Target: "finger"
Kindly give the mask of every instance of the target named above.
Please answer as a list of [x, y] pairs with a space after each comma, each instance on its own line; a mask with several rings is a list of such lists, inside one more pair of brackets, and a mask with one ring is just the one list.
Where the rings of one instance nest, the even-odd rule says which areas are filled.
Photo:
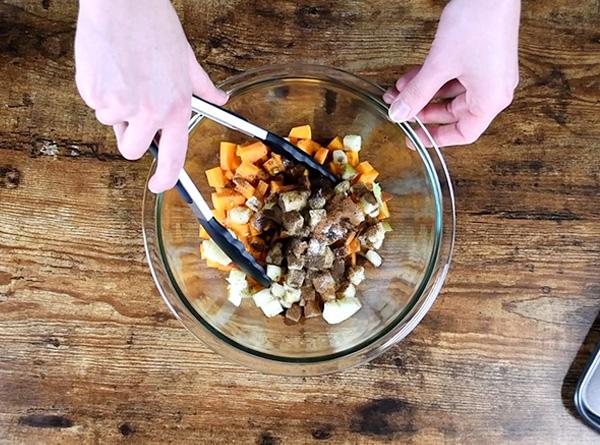
[[113, 128], [117, 142], [117, 145], [119, 145], [125, 131], [127, 127], [127, 123], [125, 122], [120, 122], [113, 125]]
[[126, 120], [126, 116], [123, 115], [120, 111], [113, 108], [102, 108], [95, 111], [96, 119], [101, 123], [105, 125], [112, 126], [118, 123]]
[[446, 83], [434, 96], [434, 98], [438, 98], [443, 99], [453, 98], [459, 95], [464, 93], [466, 90], [464, 86], [458, 80], [454, 79]]
[[[465, 88], [458, 80], [454, 79], [446, 83], [433, 97], [433, 99], [446, 99], [455, 97], [465, 92]], [[400, 93], [396, 87], [391, 87], [383, 94], [383, 99], [385, 103], [390, 104], [395, 100]]]
[[451, 108], [451, 102], [444, 103], [435, 103], [427, 105], [422, 111], [417, 114], [417, 117], [425, 124], [444, 124], [453, 123], [457, 121], [458, 117], [453, 114]]
[[410, 81], [415, 77], [419, 70], [420, 66], [411, 69], [408, 71], [397, 80], [394, 86], [388, 89], [383, 95], [383, 99], [387, 104], [391, 104], [395, 100], [399, 93], [406, 85]]
[[462, 115], [469, 112], [465, 93], [459, 95], [452, 100], [444, 103], [432, 103], [426, 106], [417, 116], [424, 124], [447, 124], [457, 122]]
[[425, 106], [449, 79], [448, 75], [443, 71], [436, 68], [430, 63], [425, 63], [413, 79], [409, 81], [396, 98], [390, 107], [389, 114], [390, 118], [396, 122], [403, 122], [408, 120], [413, 117], [425, 107]]
[[161, 193], [171, 188], [176, 184], [180, 172], [184, 165], [188, 139], [187, 123], [187, 119], [175, 119], [162, 129], [159, 145], [159, 151], [156, 171], [149, 182], [149, 189], [154, 193]]
[[142, 157], [147, 150], [158, 129], [153, 125], [149, 125], [146, 121], [139, 119], [131, 120], [124, 129], [120, 128], [121, 132], [117, 140], [119, 150], [124, 157], [129, 160], [136, 160]]
[[190, 47], [190, 76], [192, 84], [192, 87], [194, 94], [216, 105], [224, 105], [228, 99], [228, 95], [223, 90], [216, 88], [207, 74], [197, 61]]
[[[486, 117], [476, 116], [470, 113], [461, 116], [457, 122], [437, 127], [428, 128], [430, 134], [438, 146], [442, 147], [464, 145], [472, 143], [476, 141], [489, 125], [494, 117]], [[431, 142], [422, 129], [419, 129], [415, 132], [426, 147], [433, 147]]]
[[400, 92], [414, 79], [422, 68], [422, 64], [409, 70], [396, 81], [395, 86], [396, 90]]

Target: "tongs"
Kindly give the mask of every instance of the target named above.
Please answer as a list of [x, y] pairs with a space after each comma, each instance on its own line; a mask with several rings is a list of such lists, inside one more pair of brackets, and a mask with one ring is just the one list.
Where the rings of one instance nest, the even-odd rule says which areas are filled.
[[[252, 277], [261, 285], [267, 288], [271, 286], [271, 280], [262, 266], [245, 248], [243, 244], [215, 219], [211, 210], [198, 189], [185, 170], [181, 169], [177, 183], [176, 188], [185, 202], [189, 205], [200, 224], [221, 250], [243, 271]], [[335, 183], [338, 179], [324, 167], [303, 151], [285, 139], [250, 122], [237, 114], [193, 96], [192, 101], [192, 111], [234, 130], [260, 140], [277, 154], [303, 165], [310, 171]], [[156, 137], [151, 143], [150, 152], [156, 158], [158, 154], [158, 141]]]

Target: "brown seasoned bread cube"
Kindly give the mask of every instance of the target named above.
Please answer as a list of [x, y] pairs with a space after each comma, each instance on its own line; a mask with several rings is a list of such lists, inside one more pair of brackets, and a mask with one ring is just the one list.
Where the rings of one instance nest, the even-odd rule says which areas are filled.
[[308, 242], [307, 251], [307, 255], [312, 256], [320, 255], [324, 254], [326, 245], [325, 244], [325, 243], [320, 240], [316, 238], [311, 238]]
[[246, 206], [255, 212], [259, 211], [262, 205], [260, 199], [255, 196], [251, 196], [246, 202]]
[[343, 258], [339, 258], [335, 259], [332, 266], [331, 273], [333, 278], [336, 283], [340, 283], [343, 279], [345, 274], [346, 268], [345, 262]]
[[307, 251], [306, 263], [309, 270], [321, 270], [330, 268], [333, 265], [334, 257], [333, 251], [327, 246], [320, 244], [321, 246], [325, 246], [314, 250], [320, 253], [312, 254], [311, 245], [309, 241], [309, 248]]
[[364, 221], [364, 215], [362, 211], [356, 203], [349, 197], [342, 202], [342, 214], [341, 218], [348, 221], [354, 228]]
[[273, 229], [275, 225], [272, 219], [267, 216], [262, 211], [258, 211], [252, 221], [252, 223], [255, 228], [260, 233]]
[[334, 243], [343, 239], [347, 236], [348, 231], [341, 222], [332, 222], [324, 224], [318, 224], [314, 232], [316, 237], [324, 242], [329, 245]]
[[282, 243], [278, 242], [279, 243], [274, 244], [267, 254], [266, 261], [268, 264], [272, 264], [276, 265], [281, 266], [283, 262], [284, 256], [283, 257]]
[[313, 285], [316, 291], [321, 297], [325, 301], [335, 299], [335, 282], [330, 272], [319, 272], [313, 279]]
[[306, 251], [308, 247], [308, 245], [307, 241], [305, 241], [299, 238], [292, 238], [289, 242], [287, 251], [295, 256], [299, 256], [303, 255]]
[[282, 211], [280, 207], [276, 205], [271, 206], [273, 207], [268, 208], [264, 208], [261, 212], [264, 216], [268, 218], [276, 224], [281, 226], [282, 220]]
[[327, 214], [325, 209], [313, 209], [309, 210], [309, 228], [314, 229], [320, 222], [326, 218]]
[[383, 225], [379, 222], [369, 227], [358, 237], [361, 245], [369, 249], [374, 249], [376, 250], [381, 248], [385, 237], [385, 230]]
[[326, 197], [324, 196], [323, 189], [319, 189], [311, 195], [308, 201], [308, 203], [311, 209], [323, 209], [327, 203]]
[[344, 245], [333, 249], [334, 258], [337, 259], [342, 259], [346, 258], [349, 254], [349, 249], [347, 245]]
[[322, 312], [320, 304], [317, 300], [309, 300], [311, 301], [306, 301], [306, 303], [303, 309], [304, 309], [304, 314], [305, 318], [312, 318], [320, 316]]
[[292, 212], [287, 212], [283, 214], [282, 219], [282, 223], [285, 229], [290, 235], [294, 235], [298, 234], [301, 230], [304, 223], [304, 219], [301, 214], [297, 211], [290, 211]]
[[322, 268], [325, 269], [330, 269], [333, 265], [333, 263], [335, 259], [332, 249], [326, 246], [325, 251], [323, 258], [323, 263]]
[[310, 301], [316, 299], [316, 293], [314, 287], [312, 286], [312, 282], [309, 282], [309, 279], [308, 274], [305, 280], [305, 284], [302, 288], [301, 291], [302, 299], [306, 301]]
[[291, 252], [289, 252], [287, 256], [287, 263], [288, 269], [293, 270], [301, 270], [304, 268], [305, 262], [305, 256], [299, 256], [301, 257], [296, 256]]
[[298, 270], [290, 269], [286, 277], [285, 283], [290, 287], [297, 288], [295, 289], [301, 288], [305, 280], [306, 272], [302, 270]]
[[286, 310], [285, 314], [285, 318], [295, 323], [296, 323], [301, 319], [303, 311], [301, 307], [298, 304], [294, 303], [290, 308]]
[[299, 211], [306, 207], [310, 193], [307, 191], [298, 191], [294, 190], [279, 194], [279, 205], [284, 212]]

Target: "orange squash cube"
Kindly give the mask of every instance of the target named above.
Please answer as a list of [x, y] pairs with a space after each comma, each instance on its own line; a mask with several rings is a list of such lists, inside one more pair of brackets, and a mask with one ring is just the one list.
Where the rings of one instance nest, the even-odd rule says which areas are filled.
[[291, 140], [293, 138], [298, 139], [311, 139], [312, 137], [312, 133], [310, 125], [305, 125], [301, 126], [293, 127], [290, 131], [288, 135], [288, 136]]

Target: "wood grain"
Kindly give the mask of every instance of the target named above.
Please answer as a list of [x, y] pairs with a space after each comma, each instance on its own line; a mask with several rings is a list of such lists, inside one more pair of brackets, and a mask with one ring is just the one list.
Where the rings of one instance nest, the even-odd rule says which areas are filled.
[[[421, 324], [403, 343], [372, 363], [339, 375], [300, 379], [264, 376], [233, 365], [195, 341], [168, 312], [154, 287], [144, 258], [139, 209], [149, 160], [132, 163], [119, 158], [110, 130], [97, 124], [78, 96], [73, 81], [72, 45], [77, 3], [52, 0], [5, 0], [0, 2], [0, 422], [0, 443], [215, 443], [301, 444], [314, 443], [513, 443], [517, 444], [594, 443], [599, 438], [575, 416], [571, 399], [578, 371], [600, 333], [598, 314], [600, 287], [600, 7], [596, 1], [524, 1], [521, 35], [521, 81], [514, 103], [474, 146], [445, 150], [456, 188], [458, 215], [457, 244], [451, 273], [439, 299]], [[272, 1], [195, 1], [174, 2], [194, 49], [215, 80], [262, 64], [307, 61], [341, 67], [387, 85], [408, 67], [423, 61], [444, 1]]]

